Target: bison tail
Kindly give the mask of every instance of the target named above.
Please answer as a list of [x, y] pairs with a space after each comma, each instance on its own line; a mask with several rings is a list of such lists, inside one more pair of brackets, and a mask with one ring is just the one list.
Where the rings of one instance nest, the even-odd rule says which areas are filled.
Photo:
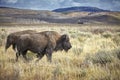
[[7, 41], [5, 47], [5, 53], [10, 46]]
[[10, 46], [11, 46], [11, 42], [10, 41], [8, 37], [5, 45], [5, 53]]

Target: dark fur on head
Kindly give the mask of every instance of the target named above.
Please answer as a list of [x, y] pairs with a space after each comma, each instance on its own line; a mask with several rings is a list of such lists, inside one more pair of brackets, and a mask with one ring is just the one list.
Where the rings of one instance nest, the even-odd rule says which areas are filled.
[[57, 44], [55, 49], [56, 51], [59, 50], [65, 50], [66, 52], [72, 47], [70, 41], [69, 40], [69, 36], [65, 34], [63, 36], [62, 34], [60, 38], [57, 42]]
[[61, 38], [62, 38], [61, 41], [62, 39], [61, 43], [62, 41], [62, 46], [65, 51], [67, 51], [72, 47], [70, 42], [69, 39], [68, 35], [64, 34], [66, 35], [62, 35]]

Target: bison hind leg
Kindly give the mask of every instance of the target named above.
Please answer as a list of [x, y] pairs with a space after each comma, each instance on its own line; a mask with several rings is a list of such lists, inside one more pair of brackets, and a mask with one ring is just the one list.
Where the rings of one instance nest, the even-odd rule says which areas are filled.
[[26, 56], [27, 50], [21, 52], [23, 57], [27, 62], [28, 60]]
[[45, 53], [40, 53], [36, 55], [38, 59], [36, 61], [37, 63], [40, 59], [41, 60]]
[[16, 61], [18, 61], [18, 57], [20, 56], [20, 53], [18, 52], [16, 52]]
[[16, 61], [18, 61], [18, 57], [20, 56], [20, 52], [18, 50], [16, 45], [15, 48], [16, 49], [14, 49], [16, 53]]
[[17, 50], [15, 50], [17, 46], [15, 45], [17, 44], [12, 44], [12, 48], [15, 52]]

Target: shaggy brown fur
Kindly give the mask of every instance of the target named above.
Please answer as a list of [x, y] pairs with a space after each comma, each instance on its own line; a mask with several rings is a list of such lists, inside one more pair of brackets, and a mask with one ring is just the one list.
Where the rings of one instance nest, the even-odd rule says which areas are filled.
[[25, 30], [23, 31], [15, 32], [8, 35], [7, 37], [5, 49], [6, 52], [8, 48], [12, 45], [13, 50], [15, 50], [15, 46], [18, 39], [20, 35], [27, 34], [32, 34], [37, 32], [33, 30]]
[[58, 33], [54, 31], [46, 31], [42, 32], [34, 34], [28, 35], [30, 34], [21, 35], [19, 39], [17, 44], [17, 48], [18, 52], [15, 54], [17, 54], [16, 56], [16, 60], [18, 60], [18, 57], [21, 53], [25, 59], [27, 59], [26, 56], [27, 51], [29, 50], [35, 53], [37, 53], [39, 59], [37, 60], [39, 60], [46, 54], [48, 61], [51, 62], [52, 55], [53, 51], [63, 50], [68, 51], [71, 47], [71, 42], [70, 44], [68, 35], [61, 35]]

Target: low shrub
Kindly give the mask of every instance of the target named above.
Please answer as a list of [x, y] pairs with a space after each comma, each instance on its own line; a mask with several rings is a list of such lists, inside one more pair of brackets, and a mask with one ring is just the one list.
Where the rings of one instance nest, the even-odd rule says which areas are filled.
[[91, 63], [97, 64], [95, 63], [104, 64], [109, 63], [113, 61], [113, 57], [115, 57], [108, 51], [103, 50], [99, 51], [96, 53], [92, 55], [88, 55], [86, 56], [86, 60], [89, 60], [93, 62]]
[[6, 35], [7, 37], [6, 30], [5, 29], [1, 29], [0, 32], [0, 46], [4, 45], [5, 43]]
[[12, 68], [4, 68], [0, 66], [0, 80], [20, 80], [19, 76], [19, 72], [16, 70]]

